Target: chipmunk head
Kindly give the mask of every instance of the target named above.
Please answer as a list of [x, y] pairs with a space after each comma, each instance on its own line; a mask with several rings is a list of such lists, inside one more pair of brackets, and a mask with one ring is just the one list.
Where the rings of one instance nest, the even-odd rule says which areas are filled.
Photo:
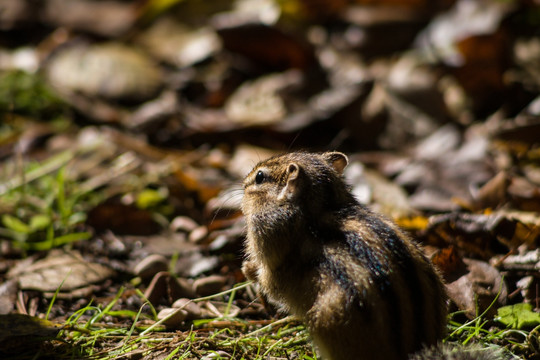
[[244, 189], [244, 196], [242, 209], [249, 222], [251, 217], [257, 215], [266, 217], [283, 213], [282, 215], [289, 215], [295, 208], [302, 207], [304, 211], [316, 209], [325, 206], [331, 209], [333, 203], [340, 201], [344, 194], [349, 194], [341, 178], [344, 169], [349, 162], [345, 154], [338, 152], [328, 152], [320, 154], [301, 152], [295, 152], [270, 158], [257, 164], [254, 168], [246, 177], [243, 183]]

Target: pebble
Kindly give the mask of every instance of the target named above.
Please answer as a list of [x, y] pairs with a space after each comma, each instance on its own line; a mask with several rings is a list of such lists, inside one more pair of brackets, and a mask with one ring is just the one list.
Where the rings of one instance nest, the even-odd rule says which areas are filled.
[[195, 297], [193, 286], [187, 279], [174, 277], [169, 272], [159, 272], [153, 277], [144, 294], [147, 299], [154, 305], [158, 304], [164, 300], [170, 304], [175, 299], [184, 297], [191, 298]]
[[201, 358], [201, 360], [205, 360], [222, 359], [227, 359], [231, 358], [231, 355], [224, 351], [216, 351], [216, 352], [209, 354]]
[[172, 308], [180, 308], [186, 311], [187, 312], [187, 316], [186, 320], [193, 320], [202, 318], [202, 311], [198, 304], [186, 298], [181, 298], [177, 300], [172, 304]]
[[211, 275], [211, 276], [200, 278], [194, 281], [193, 286], [196, 293], [201, 296], [207, 296], [221, 292], [223, 287], [226, 283], [227, 279], [225, 276], [217, 275]]
[[193, 243], [197, 243], [196, 244], [200, 243], [206, 238], [208, 234], [208, 230], [206, 226], [200, 226], [191, 231], [188, 237], [188, 240]]
[[180, 326], [183, 321], [187, 318], [188, 312], [182, 309], [172, 308], [163, 308], [157, 315], [158, 320], [163, 320], [161, 319], [168, 318], [162, 323], [169, 327], [176, 327]]
[[153, 254], [141, 260], [134, 268], [134, 274], [144, 279], [147, 279], [152, 277], [159, 272], [168, 270], [168, 261], [163, 255]]
[[196, 228], [200, 226], [194, 220], [189, 217], [185, 216], [178, 216], [171, 221], [170, 227], [172, 231], [176, 232], [181, 231], [189, 233], [196, 229]]

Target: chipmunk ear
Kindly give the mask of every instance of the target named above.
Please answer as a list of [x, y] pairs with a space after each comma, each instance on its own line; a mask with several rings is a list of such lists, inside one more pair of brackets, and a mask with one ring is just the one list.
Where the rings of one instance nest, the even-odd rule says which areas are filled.
[[288, 165], [287, 172], [287, 182], [294, 181], [298, 178], [300, 170], [299, 166], [295, 163], [291, 163]]
[[287, 181], [286, 185], [283, 189], [278, 197], [278, 198], [282, 199], [286, 197], [291, 198], [296, 192], [298, 183], [298, 179], [300, 174], [300, 168], [298, 164], [294, 163], [290, 163], [287, 168], [287, 175], [286, 173]]
[[330, 166], [334, 168], [339, 175], [342, 175], [345, 168], [348, 164], [348, 157], [344, 154], [340, 152], [327, 152], [322, 154], [323, 158]]

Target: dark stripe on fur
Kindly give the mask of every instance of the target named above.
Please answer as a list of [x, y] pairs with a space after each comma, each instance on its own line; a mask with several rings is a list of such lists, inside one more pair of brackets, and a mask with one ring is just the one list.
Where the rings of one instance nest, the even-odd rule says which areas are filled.
[[[360, 238], [358, 233], [352, 232], [345, 232], [346, 243], [349, 248], [351, 253], [355, 255], [361, 262], [363, 266], [367, 269], [376, 288], [379, 290], [381, 298], [384, 301], [389, 313], [389, 318], [394, 326], [389, 325], [389, 329], [395, 326], [397, 329], [401, 329], [403, 320], [400, 310], [400, 301], [399, 296], [392, 285], [390, 277], [391, 269], [387, 266], [391, 263], [390, 259], [385, 259], [386, 255], [370, 247]], [[399, 331], [391, 331], [391, 342], [401, 351], [403, 351], [403, 339]]]
[[403, 277], [407, 284], [409, 291], [409, 295], [410, 301], [413, 307], [413, 311], [416, 328], [414, 335], [414, 348], [419, 350], [428, 336], [427, 331], [433, 331], [436, 329], [425, 329], [426, 321], [426, 315], [424, 311], [425, 301], [425, 289], [422, 288], [422, 284], [419, 277], [418, 269], [410, 251], [396, 232], [381, 220], [376, 218], [371, 218], [368, 224], [372, 231], [384, 239], [382, 243], [386, 247], [394, 259], [389, 262], [398, 265], [402, 271]]

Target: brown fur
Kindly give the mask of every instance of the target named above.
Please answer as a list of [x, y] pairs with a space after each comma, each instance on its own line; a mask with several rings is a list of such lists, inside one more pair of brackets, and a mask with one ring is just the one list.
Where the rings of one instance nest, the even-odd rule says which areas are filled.
[[416, 244], [388, 220], [371, 212], [356, 201], [342, 179], [342, 172], [347, 163], [346, 155], [336, 152], [317, 154], [297, 152], [271, 158], [258, 164], [244, 179], [245, 192], [242, 207], [247, 223], [246, 260], [242, 269], [248, 278], [257, 282], [264, 294], [304, 321], [323, 359], [342, 360], [348, 359], [395, 360], [402, 359], [425, 346], [435, 345], [444, 334], [446, 314], [446, 294], [438, 273]]

